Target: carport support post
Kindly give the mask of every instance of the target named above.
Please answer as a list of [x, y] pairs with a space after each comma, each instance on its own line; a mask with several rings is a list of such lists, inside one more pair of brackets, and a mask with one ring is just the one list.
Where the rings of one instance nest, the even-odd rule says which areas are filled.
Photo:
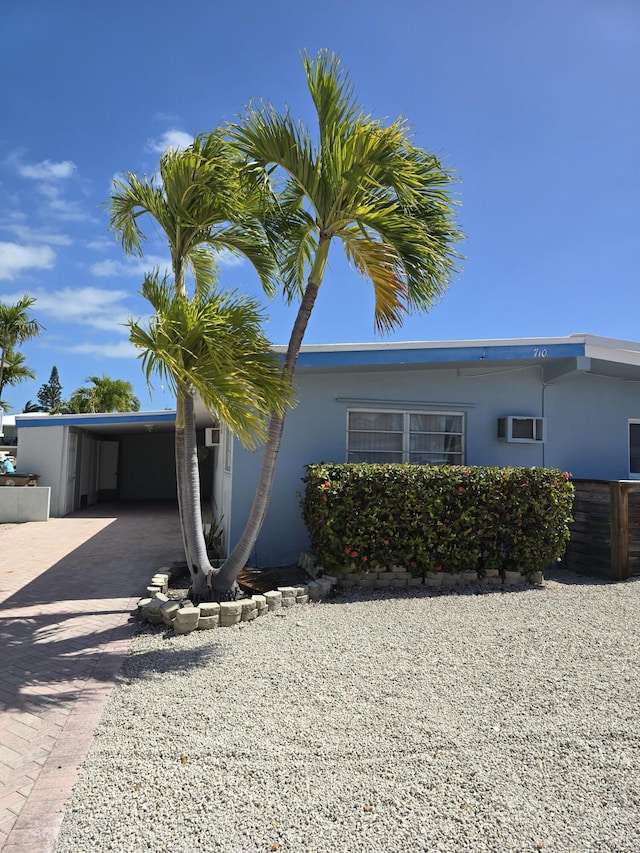
[[617, 581], [626, 580], [629, 576], [629, 553], [628, 504], [628, 487], [626, 483], [619, 481], [611, 481], [610, 486], [611, 565], [611, 579]]

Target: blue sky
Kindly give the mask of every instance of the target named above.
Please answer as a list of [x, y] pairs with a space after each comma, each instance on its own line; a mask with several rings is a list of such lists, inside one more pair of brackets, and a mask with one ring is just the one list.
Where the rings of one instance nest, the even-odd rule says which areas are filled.
[[[584, 332], [632, 340], [640, 339], [636, 296], [640, 250], [640, 4], [635, 0], [485, 0], [396, 0], [326, 0], [321, 4], [298, 0], [212, 2], [183, 6], [163, 0], [112, 0], [108, 4], [71, 0], [0, 4], [0, 301], [13, 301], [26, 293], [38, 298], [33, 312], [47, 330], [22, 349], [38, 380], [4, 391], [13, 412], [19, 412], [57, 365], [66, 396], [95, 373], [130, 380], [146, 409], [172, 407], [173, 399], [157, 382], [150, 397], [122, 322], [146, 314], [138, 291], [144, 269], [167, 260], [167, 252], [152, 228], [145, 261], [126, 259], [108, 229], [108, 215], [100, 205], [109, 197], [111, 178], [123, 171], [152, 174], [163, 148], [235, 117], [251, 98], [264, 98], [311, 124], [312, 116], [300, 60], [301, 51], [326, 47], [339, 53], [353, 80], [359, 100], [377, 117], [405, 115], [413, 126], [415, 143], [439, 154], [458, 174], [459, 222], [467, 237], [462, 268], [442, 302], [427, 315], [411, 317], [391, 340], [433, 340], [549, 336]], [[371, 297], [366, 285], [346, 265], [336, 244], [305, 343], [375, 341]], [[267, 334], [274, 343], [286, 343], [294, 314], [277, 299], [265, 305]], [[223, 265], [220, 284], [256, 295], [260, 290], [247, 264]]]

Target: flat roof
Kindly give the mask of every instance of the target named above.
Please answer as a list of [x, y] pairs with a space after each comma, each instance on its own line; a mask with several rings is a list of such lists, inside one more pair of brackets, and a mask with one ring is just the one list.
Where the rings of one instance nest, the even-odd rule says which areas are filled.
[[176, 414], [175, 410], [166, 410], [149, 412], [125, 412], [70, 414], [54, 414], [45, 416], [41, 413], [25, 413], [16, 415], [16, 426], [21, 429], [28, 428], [62, 426], [77, 426], [83, 428], [97, 427], [102, 428], [121, 428], [132, 431], [152, 431], [155, 425], [161, 425], [174, 426]]
[[[640, 365], [640, 343], [580, 333], [562, 337], [548, 337], [447, 341], [430, 341], [384, 342], [302, 345], [297, 366], [303, 368], [342, 367], [371, 365], [434, 364], [442, 363], [552, 359], [572, 358], [583, 356], [621, 364]], [[276, 346], [275, 351], [282, 353], [286, 352], [286, 346]]]

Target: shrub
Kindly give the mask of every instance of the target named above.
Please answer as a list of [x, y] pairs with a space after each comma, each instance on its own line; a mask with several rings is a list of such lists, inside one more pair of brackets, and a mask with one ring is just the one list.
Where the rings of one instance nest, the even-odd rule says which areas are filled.
[[527, 574], [538, 570], [562, 555], [569, 537], [573, 492], [568, 473], [542, 468], [511, 468], [320, 463], [306, 466], [305, 489], [300, 503], [312, 545], [321, 563], [328, 569], [351, 567], [358, 572], [379, 566], [401, 565], [416, 575], [439, 568], [456, 573], [465, 569], [515, 569]]

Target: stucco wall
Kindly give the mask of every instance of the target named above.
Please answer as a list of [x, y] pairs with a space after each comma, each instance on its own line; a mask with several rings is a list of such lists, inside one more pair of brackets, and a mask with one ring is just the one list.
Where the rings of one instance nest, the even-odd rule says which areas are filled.
[[640, 419], [640, 383], [588, 374], [577, 374], [572, 379], [549, 386], [546, 391], [545, 402], [549, 440], [545, 446], [546, 465], [570, 471], [574, 477], [585, 479], [627, 479], [629, 475], [629, 446], [628, 419]]
[[[270, 508], [254, 554], [255, 563], [265, 566], [295, 562], [300, 551], [308, 547], [307, 534], [301, 519], [298, 500], [305, 463], [324, 461], [346, 461], [346, 417], [348, 408], [440, 409], [439, 403], [466, 414], [466, 463], [472, 465], [544, 465], [571, 471], [574, 476], [585, 478], [626, 478], [628, 474], [628, 418], [640, 418], [640, 398], [636, 383], [578, 374], [544, 386], [541, 366], [506, 366], [498, 370], [494, 367], [466, 369], [411, 369], [341, 373], [298, 373], [299, 406], [288, 414]], [[235, 543], [248, 516], [262, 453], [245, 451], [236, 443], [234, 447], [231, 544]], [[544, 445], [507, 443], [497, 439], [497, 418], [508, 415], [543, 416], [547, 417], [547, 440]]]
[[63, 513], [61, 501], [62, 463], [63, 465], [65, 434], [66, 428], [61, 426], [21, 428], [20, 433], [18, 455], [18, 470], [38, 474], [40, 478], [37, 486], [51, 486], [51, 495], [50, 514], [55, 517]]

